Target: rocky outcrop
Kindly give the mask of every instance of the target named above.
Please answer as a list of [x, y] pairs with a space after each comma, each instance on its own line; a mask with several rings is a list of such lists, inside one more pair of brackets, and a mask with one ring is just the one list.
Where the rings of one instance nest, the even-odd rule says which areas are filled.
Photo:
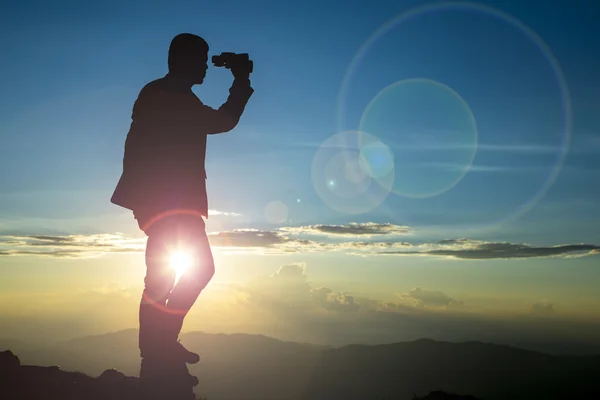
[[21, 365], [19, 358], [9, 350], [0, 352], [0, 398], [10, 400], [14, 399], [25, 400], [78, 400], [82, 399], [93, 400], [159, 400], [163, 399], [184, 400], [195, 400], [193, 389], [198, 383], [197, 378], [190, 375], [185, 364], [173, 364], [144, 361], [141, 366], [141, 378], [126, 376], [122, 373], [113, 369], [108, 369], [96, 378], [77, 372], [62, 371], [58, 366], [43, 366]]

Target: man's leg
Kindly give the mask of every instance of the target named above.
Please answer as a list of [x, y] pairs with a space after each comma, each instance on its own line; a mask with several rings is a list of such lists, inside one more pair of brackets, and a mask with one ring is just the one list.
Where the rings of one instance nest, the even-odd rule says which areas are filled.
[[167, 339], [170, 343], [177, 343], [177, 339], [182, 327], [184, 319], [203, 289], [207, 286], [214, 274], [215, 270], [213, 258], [205, 228], [204, 220], [202, 218], [193, 216], [187, 216], [178, 226], [179, 236], [179, 243], [189, 251], [193, 261], [189, 268], [180, 278], [171, 292], [167, 303], [168, 317], [170, 321], [169, 326], [170, 330]]
[[168, 311], [166, 307], [169, 295], [175, 283], [176, 274], [169, 264], [166, 249], [168, 245], [166, 236], [161, 234], [153, 235], [148, 236], [145, 255], [147, 270], [145, 280], [145, 286], [140, 304], [139, 315], [139, 347], [142, 358], [163, 352], [165, 347], [165, 338], [167, 334], [165, 322]]

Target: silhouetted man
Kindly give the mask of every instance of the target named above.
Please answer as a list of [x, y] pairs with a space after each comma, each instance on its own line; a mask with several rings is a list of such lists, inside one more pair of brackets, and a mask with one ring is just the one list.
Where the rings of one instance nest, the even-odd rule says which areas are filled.
[[[191, 363], [199, 362], [199, 356], [183, 347], [177, 339], [185, 316], [214, 274], [214, 263], [206, 233], [204, 219], [208, 217], [205, 164], [207, 135], [228, 132], [236, 126], [252, 93], [249, 61], [230, 66], [234, 79], [227, 101], [217, 110], [204, 105], [191, 90], [192, 86], [203, 82], [208, 66], [208, 44], [198, 36], [190, 34], [179, 34], [172, 40], [169, 50], [167, 75], [147, 84], [141, 91], [133, 107], [132, 122], [126, 139], [123, 163], [123, 172], [111, 199], [113, 203], [133, 211], [140, 227], [148, 236], [145, 255], [147, 270], [139, 314], [139, 344], [141, 357], [168, 357]], [[181, 248], [192, 253], [193, 264], [176, 283], [176, 271], [168, 264], [171, 254]]]

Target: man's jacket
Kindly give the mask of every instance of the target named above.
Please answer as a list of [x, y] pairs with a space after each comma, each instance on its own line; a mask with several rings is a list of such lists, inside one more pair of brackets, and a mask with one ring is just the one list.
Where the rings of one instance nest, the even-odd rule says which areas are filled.
[[207, 218], [208, 210], [205, 164], [207, 135], [227, 132], [236, 126], [253, 91], [248, 80], [235, 80], [231, 88], [227, 101], [217, 110], [203, 104], [189, 87], [183, 87], [168, 75], [149, 83], [142, 89], [133, 107], [132, 122], [126, 138], [122, 174], [111, 199], [112, 203], [137, 212], [157, 212], [182, 209], [198, 211]]

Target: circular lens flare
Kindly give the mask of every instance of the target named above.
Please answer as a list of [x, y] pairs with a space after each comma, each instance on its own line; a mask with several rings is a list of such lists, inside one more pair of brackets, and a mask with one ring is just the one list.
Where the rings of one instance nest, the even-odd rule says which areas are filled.
[[[415, 7], [392, 18], [371, 34], [358, 49], [347, 68], [338, 93], [337, 106], [337, 130], [346, 129], [344, 125], [349, 97], [350, 86], [360, 64], [369, 59], [368, 52], [377, 41], [393, 29], [407, 22], [423, 15], [451, 10], [473, 12], [502, 21], [516, 29], [527, 39], [536, 46], [552, 70], [560, 95], [562, 118], [562, 138], [553, 166], [549, 167], [549, 172], [545, 180], [543, 180], [533, 195], [510, 212], [499, 219], [495, 219], [485, 224], [488, 229], [495, 229], [510, 221], [518, 219], [535, 207], [551, 188], [562, 170], [562, 166], [569, 150], [572, 133], [572, 108], [569, 89], [561, 66], [546, 42], [534, 31], [518, 19], [507, 13], [492, 7], [474, 2], [455, 1], [437, 2]], [[405, 171], [397, 171], [396, 175], [403, 176]]]
[[360, 164], [363, 170], [370, 176], [376, 179], [384, 177], [390, 173], [391, 173], [394, 168], [394, 155], [390, 147], [381, 142], [372, 142], [360, 147]]
[[388, 173], [391, 168], [396, 168], [396, 178], [392, 189], [395, 194], [413, 198], [423, 198], [437, 196], [451, 189], [461, 181], [471, 166], [475, 157], [477, 146], [477, 129], [474, 116], [466, 101], [456, 92], [442, 83], [429, 79], [418, 78], [399, 81], [388, 86], [379, 92], [366, 107], [360, 122], [360, 131], [368, 132], [394, 145], [390, 147], [382, 144], [368, 143], [360, 148], [371, 175], [376, 179]]
[[339, 212], [349, 214], [360, 214], [368, 212], [379, 206], [385, 199], [391, 191], [394, 179], [394, 168], [389, 155], [385, 157], [387, 146], [374, 136], [364, 132], [356, 131], [346, 131], [334, 135], [323, 142], [314, 155], [311, 171], [312, 182], [319, 197], [332, 209]]

